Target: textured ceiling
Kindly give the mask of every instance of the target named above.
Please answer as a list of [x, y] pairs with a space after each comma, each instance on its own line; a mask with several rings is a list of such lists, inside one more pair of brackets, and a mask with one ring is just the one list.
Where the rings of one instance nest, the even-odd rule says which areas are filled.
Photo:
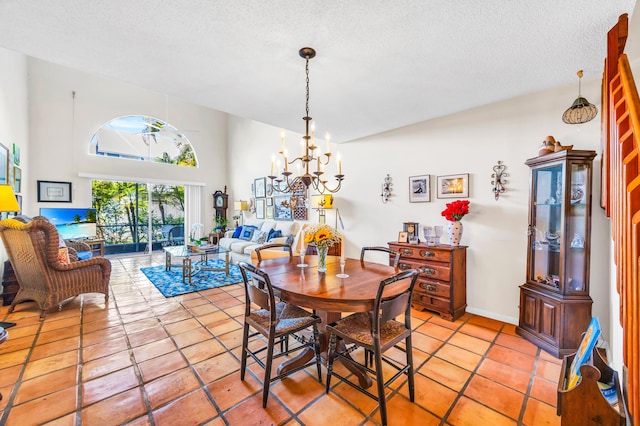
[[251, 0], [108, 0], [4, 0], [0, 2], [0, 46], [89, 73], [124, 81], [226, 112], [302, 133], [305, 95], [304, 60], [297, 55], [300, 48], [309, 45], [317, 50], [317, 57], [310, 62], [311, 97], [310, 110], [320, 132], [331, 131], [333, 141], [347, 141], [470, 108], [576, 81], [576, 70], [585, 69], [585, 78], [600, 78], [606, 46], [606, 33], [621, 13], [632, 13], [636, 0], [483, 0], [321, 0]]

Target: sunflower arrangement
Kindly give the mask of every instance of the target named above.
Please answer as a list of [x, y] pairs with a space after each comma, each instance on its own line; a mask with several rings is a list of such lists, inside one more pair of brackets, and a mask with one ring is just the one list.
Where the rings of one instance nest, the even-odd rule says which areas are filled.
[[340, 242], [341, 234], [334, 228], [325, 224], [316, 224], [310, 226], [305, 229], [305, 236], [304, 240], [306, 244], [313, 244], [319, 248], [328, 248], [335, 244]]

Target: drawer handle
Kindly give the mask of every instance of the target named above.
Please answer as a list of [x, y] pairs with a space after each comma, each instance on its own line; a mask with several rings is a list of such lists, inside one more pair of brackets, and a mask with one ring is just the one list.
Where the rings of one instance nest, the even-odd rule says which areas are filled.
[[420, 268], [420, 272], [424, 274], [431, 275], [435, 275], [436, 273], [436, 271], [434, 269], [426, 267], [422, 267], [424, 268]]
[[426, 284], [422, 286], [425, 290], [430, 291], [436, 292], [435, 291], [437, 290], [436, 286], [435, 286], [431, 284]]
[[401, 250], [402, 254], [406, 255], [410, 255], [414, 252], [413, 251], [412, 249], [408, 249], [404, 248], [402, 249]]
[[435, 253], [430, 251], [424, 250], [422, 250], [419, 252], [420, 256], [425, 257], [434, 257], [435, 255]]
[[405, 270], [412, 269], [411, 265], [402, 263], [400, 263], [398, 267], [401, 270]]

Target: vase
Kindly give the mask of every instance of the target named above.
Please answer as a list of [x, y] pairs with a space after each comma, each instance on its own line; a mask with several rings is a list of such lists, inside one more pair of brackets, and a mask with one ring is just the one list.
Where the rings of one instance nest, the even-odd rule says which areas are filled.
[[317, 248], [318, 258], [318, 272], [321, 272], [326, 273], [327, 269], [327, 259], [328, 247], [315, 247]]
[[453, 221], [448, 223], [448, 232], [450, 243], [450, 245], [455, 246], [459, 246], [462, 234], [463, 228], [463, 224], [459, 221]]

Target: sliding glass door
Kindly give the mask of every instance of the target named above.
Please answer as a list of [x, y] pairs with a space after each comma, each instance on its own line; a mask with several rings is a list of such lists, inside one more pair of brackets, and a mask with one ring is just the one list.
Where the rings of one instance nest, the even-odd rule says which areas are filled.
[[[93, 206], [96, 210], [98, 238], [105, 239], [105, 254], [147, 251], [150, 235], [153, 249], [159, 249], [167, 240], [167, 234], [168, 230], [184, 224], [184, 187], [180, 186], [111, 181], [92, 180]], [[148, 231], [151, 222], [151, 232]]]

